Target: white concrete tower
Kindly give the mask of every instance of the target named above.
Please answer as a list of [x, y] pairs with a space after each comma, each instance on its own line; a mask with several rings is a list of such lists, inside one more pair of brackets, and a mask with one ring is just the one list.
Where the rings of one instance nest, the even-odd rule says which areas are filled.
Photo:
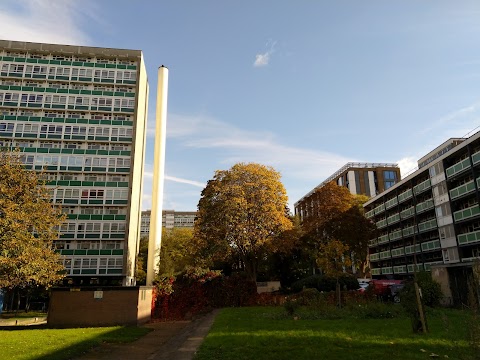
[[162, 211], [164, 180], [165, 158], [166, 130], [167, 114], [168, 82], [168, 69], [162, 65], [158, 70], [157, 98], [156, 109], [155, 141], [154, 150], [154, 165], [152, 189], [152, 202], [148, 253], [146, 286], [152, 286], [155, 275], [158, 270], [161, 243], [162, 227]]

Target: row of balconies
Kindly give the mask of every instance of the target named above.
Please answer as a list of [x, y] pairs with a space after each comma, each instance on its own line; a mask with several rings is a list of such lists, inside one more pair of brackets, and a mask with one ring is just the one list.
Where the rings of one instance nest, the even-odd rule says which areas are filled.
[[383, 251], [378, 253], [370, 254], [369, 257], [370, 261], [375, 261], [387, 259], [407, 255], [413, 255], [411, 254], [437, 250], [441, 248], [440, 240], [436, 239], [436, 240], [429, 241], [419, 244], [402, 247], [390, 250]]
[[449, 178], [467, 170], [471, 168], [472, 164], [475, 165], [480, 162], [480, 151], [477, 152], [473, 154], [472, 155], [470, 160], [470, 157], [466, 157], [468, 158], [462, 160], [447, 168], [446, 171], [447, 178]]
[[[386, 275], [397, 274], [408, 274], [406, 273], [413, 274], [414, 272], [414, 263], [409, 265], [402, 265], [385, 267], [379, 268], [375, 268], [371, 269], [372, 276]], [[430, 271], [432, 263], [421, 263], [417, 265], [417, 272], [423, 270]]]
[[425, 221], [418, 224], [418, 231], [415, 226], [411, 226], [391, 232], [378, 237], [377, 239], [373, 239], [369, 241], [369, 246], [372, 247], [390, 242], [391, 241], [395, 241], [403, 237], [408, 237], [414, 234], [414, 233], [427, 231], [433, 229], [437, 228], [437, 223], [436, 219], [432, 219]]

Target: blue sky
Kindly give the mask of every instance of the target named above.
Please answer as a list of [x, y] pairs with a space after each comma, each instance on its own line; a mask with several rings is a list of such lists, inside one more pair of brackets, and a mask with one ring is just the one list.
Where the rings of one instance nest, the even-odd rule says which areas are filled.
[[[274, 0], [252, 1], [142, 1], [112, 0], [92, 1], [2, 0], [0, 4], [0, 39], [139, 49], [144, 52], [150, 87], [149, 128], [154, 129], [155, 98], [157, 67], [163, 64], [169, 68], [169, 91], [164, 209], [195, 210], [203, 187], [216, 170], [230, 168], [235, 162], [257, 162], [272, 166], [281, 172], [291, 205], [343, 165], [349, 161], [399, 163], [403, 173], [411, 171], [419, 158], [450, 137], [461, 137], [480, 125], [480, 1], [354, 1], [293, 1]], [[150, 208], [153, 137], [150, 130], [148, 137], [143, 208]]]

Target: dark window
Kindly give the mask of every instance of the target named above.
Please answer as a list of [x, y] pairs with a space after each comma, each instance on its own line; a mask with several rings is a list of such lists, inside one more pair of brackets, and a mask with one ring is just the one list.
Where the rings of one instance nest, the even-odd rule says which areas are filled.
[[385, 191], [396, 183], [396, 172], [394, 171], [383, 171], [384, 175], [384, 183]]

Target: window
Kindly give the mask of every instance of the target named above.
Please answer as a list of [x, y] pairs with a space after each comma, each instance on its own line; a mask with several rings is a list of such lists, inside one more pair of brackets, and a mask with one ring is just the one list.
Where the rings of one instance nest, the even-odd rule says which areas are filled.
[[396, 180], [396, 172], [392, 171], [383, 171], [384, 179], [384, 184], [385, 190], [386, 190], [395, 184]]

